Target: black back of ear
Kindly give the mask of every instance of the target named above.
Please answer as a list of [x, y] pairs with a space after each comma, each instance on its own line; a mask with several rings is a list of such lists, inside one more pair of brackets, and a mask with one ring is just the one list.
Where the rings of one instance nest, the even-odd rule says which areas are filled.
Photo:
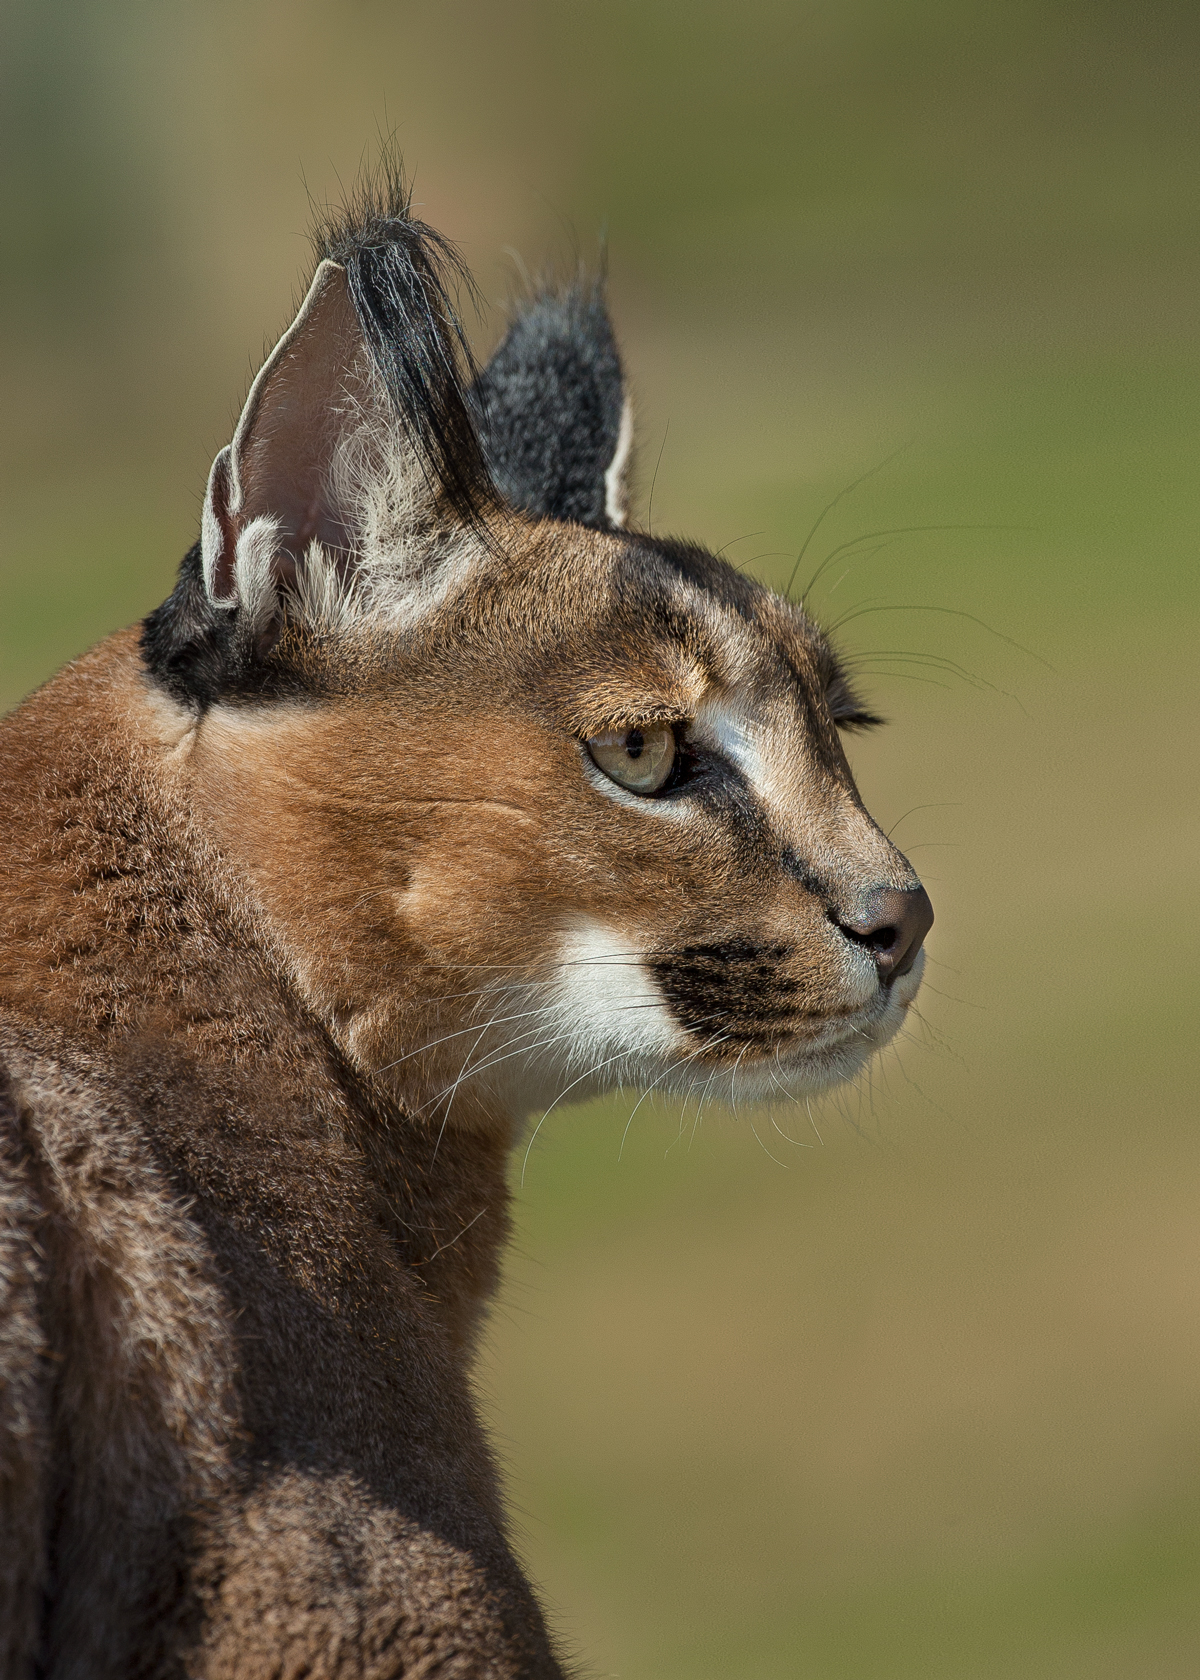
[[493, 478], [507, 501], [527, 511], [606, 530], [625, 524], [625, 474], [631, 444], [632, 418], [627, 405], [619, 353], [598, 282], [535, 298], [517, 318], [470, 392], [479, 434]]

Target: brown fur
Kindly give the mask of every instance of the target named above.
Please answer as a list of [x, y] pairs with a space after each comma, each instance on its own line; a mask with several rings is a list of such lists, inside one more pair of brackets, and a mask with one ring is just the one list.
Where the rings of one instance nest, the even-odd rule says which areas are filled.
[[[0, 958], [0, 1291], [0, 1673], [8, 1677], [549, 1677], [562, 1673], [505, 1533], [495, 1469], [469, 1396], [469, 1361], [508, 1228], [505, 1160], [529, 1108], [620, 1076], [685, 1081], [843, 1077], [892, 1033], [916, 981], [898, 1004], [842, 929], [868, 886], [914, 890], [912, 872], [863, 811], [837, 737], [837, 662], [804, 615], [695, 550], [487, 509], [487, 532], [457, 527], [444, 506], [412, 515], [431, 553], [466, 556], [453, 585], [419, 612], [316, 620], [235, 568], [237, 449], [217, 486], [220, 590], [255, 587], [254, 650], [275, 687], [189, 705], [155, 679], [128, 631], [74, 663], [0, 726], [0, 853], [5, 861]], [[603, 729], [665, 719], [709, 750], [731, 716], [745, 718], [756, 745], [744, 780], [714, 771], [693, 798], [654, 806], [607, 788], [582, 743]], [[271, 382], [243, 444], [269, 510]], [[581, 929], [605, 932], [598, 973], [617, 1001], [590, 1003], [588, 958], [563, 957]], [[289, 393], [331, 356], [307, 356], [302, 332], [288, 351]], [[321, 297], [366, 388], [334, 277]], [[592, 1031], [618, 1048], [593, 1066]], [[278, 568], [280, 587], [295, 580], [299, 548]], [[647, 1022], [672, 1049], [646, 1051]]]
[[[4, 1531], [12, 1675], [31, 1671], [39, 1590], [52, 1595], [43, 1659], [54, 1674], [293, 1673], [293, 1643], [309, 1674], [477, 1673], [483, 1649], [498, 1673], [553, 1672], [538, 1617], [504, 1543], [492, 1464], [467, 1400], [463, 1354], [506, 1227], [502, 1143], [448, 1137], [429, 1176], [435, 1131], [364, 1088], [302, 1007], [248, 923], [245, 895], [154, 774], [157, 742], [137, 736], [135, 700], [152, 725], [132, 635], [121, 635], [77, 664], [3, 726], [6, 852], [17, 864], [6, 882], [3, 1048], [10, 1072], [3, 1113], [18, 1254], [6, 1277], [16, 1297], [10, 1452], [16, 1477]], [[457, 1243], [462, 1205], [487, 1212]], [[360, 1590], [368, 1581], [377, 1609], [363, 1620]]]

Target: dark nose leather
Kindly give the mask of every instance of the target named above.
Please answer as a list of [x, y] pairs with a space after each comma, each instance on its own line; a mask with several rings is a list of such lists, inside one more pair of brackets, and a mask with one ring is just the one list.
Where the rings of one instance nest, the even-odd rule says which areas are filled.
[[848, 937], [869, 949], [884, 984], [888, 984], [911, 970], [934, 920], [932, 904], [924, 887], [918, 886], [908, 890], [877, 886], [866, 895], [853, 919], [837, 922]]

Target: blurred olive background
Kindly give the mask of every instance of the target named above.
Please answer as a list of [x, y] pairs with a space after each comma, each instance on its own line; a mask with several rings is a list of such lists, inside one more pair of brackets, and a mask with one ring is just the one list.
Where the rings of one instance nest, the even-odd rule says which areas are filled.
[[703, 538], [778, 586], [824, 568], [811, 596], [892, 725], [852, 750], [867, 802], [925, 875], [939, 912], [918, 1019], [860, 1088], [817, 1106], [720, 1113], [621, 1098], [549, 1115], [520, 1171], [518, 1246], [481, 1374], [530, 1566], [586, 1671], [637, 1680], [944, 1679], [1173, 1680], [1200, 1673], [1200, 1139], [1196, 1122], [1196, 554], [1200, 528], [1200, 16], [1194, 5], [941, 0], [400, 2], [9, 0], [0, 16], [4, 401], [1, 410], [0, 703], [11, 704], [67, 657], [161, 600], [196, 528], [202, 487], [266, 343], [285, 324], [307, 256], [308, 198], [337, 198], [381, 133], [396, 130], [427, 218], [459, 241], [492, 310], [477, 332], [485, 351], [523, 270], [594, 259], [606, 229], [613, 305], [640, 407], [640, 519]]

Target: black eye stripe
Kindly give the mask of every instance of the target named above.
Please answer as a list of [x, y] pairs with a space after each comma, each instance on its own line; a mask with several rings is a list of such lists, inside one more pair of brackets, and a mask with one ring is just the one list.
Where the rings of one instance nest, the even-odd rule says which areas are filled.
[[830, 895], [828, 886], [821, 876], [791, 848], [786, 848], [782, 854], [781, 860], [783, 869], [799, 883], [802, 887], [825, 903], [829, 903]]

